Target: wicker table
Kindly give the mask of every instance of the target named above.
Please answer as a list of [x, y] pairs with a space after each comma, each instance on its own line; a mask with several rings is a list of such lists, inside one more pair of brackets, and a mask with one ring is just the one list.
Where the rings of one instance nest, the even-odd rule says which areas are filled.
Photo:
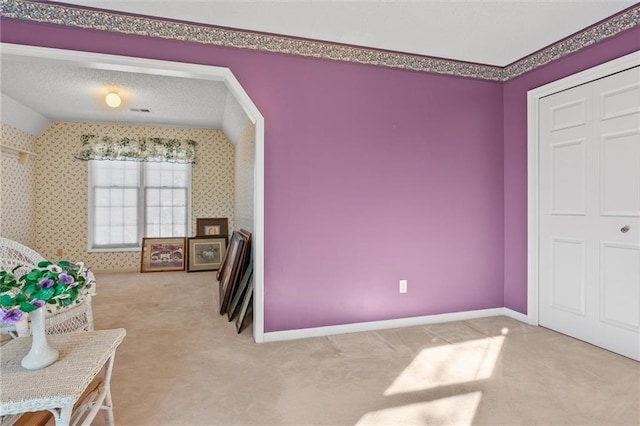
[[31, 337], [22, 337], [11, 341], [0, 347], [0, 415], [7, 415], [47, 410], [53, 413], [57, 425], [68, 425], [71, 419], [73, 407], [89, 384], [106, 364], [104, 379], [90, 406], [91, 408], [83, 424], [89, 424], [100, 409], [106, 410], [106, 419], [109, 424], [113, 424], [113, 416], [110, 389], [110, 379], [116, 350], [126, 335], [125, 329], [115, 329], [89, 332], [83, 332], [46, 336], [50, 345], [59, 351], [59, 359], [50, 366], [39, 370], [31, 371], [24, 369], [20, 363], [31, 347]]

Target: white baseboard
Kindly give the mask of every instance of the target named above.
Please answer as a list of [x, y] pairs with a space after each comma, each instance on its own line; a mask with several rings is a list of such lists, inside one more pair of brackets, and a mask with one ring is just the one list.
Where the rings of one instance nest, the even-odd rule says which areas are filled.
[[300, 339], [366, 331], [373, 331], [377, 330], [435, 324], [446, 322], [465, 320], [502, 315], [527, 323], [527, 316], [507, 308], [494, 308], [436, 315], [367, 322], [311, 328], [270, 332], [264, 333], [264, 342], [271, 342]]
[[504, 315], [527, 324], [530, 324], [529, 318], [527, 314], [523, 314], [521, 313], [508, 308], [503, 308], [504, 312]]
[[122, 273], [131, 273], [140, 272], [140, 268], [126, 268], [106, 269], [102, 269], [90, 268], [93, 273], [96, 274], [101, 274]]

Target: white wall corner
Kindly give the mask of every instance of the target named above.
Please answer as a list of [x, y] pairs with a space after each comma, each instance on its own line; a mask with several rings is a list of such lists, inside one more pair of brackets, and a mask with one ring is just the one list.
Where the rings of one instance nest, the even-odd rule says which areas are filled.
[[530, 323], [530, 317], [526, 314], [524, 314], [508, 308], [503, 308], [504, 310], [504, 315], [508, 317], [519, 321], [530, 325], [535, 325]]
[[249, 117], [245, 113], [242, 107], [231, 91], [228, 90], [225, 105], [222, 120], [222, 130], [233, 145], [236, 146], [243, 130], [245, 124]]
[[0, 121], [11, 126], [28, 133], [35, 137], [39, 137], [51, 121], [46, 117], [3, 93], [2, 92], [0, 104]]

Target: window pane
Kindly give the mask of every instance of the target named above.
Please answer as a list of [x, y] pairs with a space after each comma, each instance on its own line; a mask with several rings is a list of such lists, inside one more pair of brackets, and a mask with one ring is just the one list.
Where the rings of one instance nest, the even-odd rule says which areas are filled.
[[178, 189], [173, 191], [173, 205], [175, 206], [179, 206], [183, 207], [186, 206], [186, 192], [182, 189]]
[[95, 228], [94, 239], [94, 243], [98, 245], [105, 245], [109, 244], [109, 227], [107, 226], [98, 226], [96, 227]]
[[186, 228], [184, 223], [180, 224], [174, 224], [173, 227], [173, 235], [175, 236], [179, 236], [186, 235]]
[[158, 231], [161, 237], [186, 236], [187, 189], [189, 165], [165, 163], [145, 163], [146, 224], [148, 234], [153, 225], [159, 224]]
[[98, 206], [109, 206], [110, 204], [109, 189], [107, 188], [96, 188], [94, 189], [94, 193], [95, 205]]
[[94, 207], [88, 212], [93, 215], [92, 221], [93, 225], [92, 238], [94, 247], [108, 246], [117, 247], [125, 245], [134, 245], [138, 243], [138, 233], [137, 229], [138, 215], [138, 206], [139, 164], [134, 162], [112, 161], [90, 161], [89, 166], [93, 177], [92, 182], [92, 195]]
[[149, 206], [159, 206], [160, 204], [160, 191], [156, 188], [147, 188], [146, 193], [146, 205]]
[[112, 188], [110, 191], [110, 206], [115, 207], [122, 207], [124, 204], [124, 197], [123, 190], [120, 188]]
[[125, 234], [124, 235], [124, 243], [129, 244], [133, 244], [138, 243], [137, 228], [138, 227], [134, 225], [132, 226], [125, 226], [124, 229]]
[[124, 219], [123, 210], [121, 209], [112, 209], [110, 215], [111, 225], [123, 225], [124, 223]]
[[159, 223], [155, 223], [157, 224], [147, 224], [146, 233], [144, 234], [148, 237], [159, 237], [160, 235], [160, 227]]
[[94, 184], [102, 186], [109, 185], [110, 181], [109, 172], [107, 169], [103, 168], [96, 167], [93, 177]]
[[156, 186], [156, 187], [160, 186], [161, 180], [161, 171], [159, 167], [162, 163], [145, 163], [145, 182], [146, 186]]
[[160, 209], [160, 218], [162, 223], [171, 223], [172, 221], [172, 208], [169, 204], [168, 206], [162, 206]]
[[137, 207], [125, 207], [124, 210], [124, 224], [129, 225], [136, 225], [137, 223]]
[[108, 225], [109, 221], [109, 213], [110, 209], [107, 207], [97, 207], [95, 210], [95, 215], [94, 219], [95, 225]]
[[112, 225], [109, 229], [109, 242], [110, 244], [114, 244], [123, 242], [124, 230], [125, 229], [121, 226], [114, 226]]
[[124, 206], [135, 207], [137, 206], [137, 188], [128, 188], [124, 190], [124, 200], [123, 204]]
[[126, 170], [124, 174], [125, 176], [125, 180], [127, 184], [127, 186], [136, 186], [136, 188], [139, 184], [139, 174], [138, 165], [136, 165], [136, 168], [130, 168]]
[[[92, 192], [93, 206], [90, 210], [93, 225], [92, 238], [94, 246], [106, 246], [115, 247], [140, 244], [138, 217], [144, 217], [144, 236], [151, 237], [187, 236], [187, 206], [191, 165], [154, 162], [142, 163], [123, 161], [90, 161], [90, 169], [92, 176]], [[144, 205], [139, 205], [139, 191], [143, 191]], [[144, 181], [144, 188], [140, 186]]]

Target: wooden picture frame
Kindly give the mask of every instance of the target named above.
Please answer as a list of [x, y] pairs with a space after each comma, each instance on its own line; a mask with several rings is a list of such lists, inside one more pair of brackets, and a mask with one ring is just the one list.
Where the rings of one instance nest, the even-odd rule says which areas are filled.
[[228, 311], [228, 319], [230, 323], [238, 313], [242, 303], [243, 297], [248, 286], [249, 282], [253, 275], [253, 265], [251, 257], [248, 264], [248, 265], [238, 286], [230, 304]]
[[220, 314], [223, 314], [228, 311], [232, 300], [233, 299], [237, 288], [247, 267], [250, 255], [250, 250], [251, 234], [243, 228], [242, 230], [234, 232], [234, 237], [239, 238], [242, 242], [239, 255], [239, 258], [234, 268], [230, 274], [230, 279], [227, 285], [224, 286], [224, 291], [221, 295], [222, 299]]
[[186, 240], [184, 237], [170, 238], [150, 238], [144, 237], [142, 241], [140, 273], [149, 272], [182, 271], [185, 269]]
[[218, 270], [216, 274], [216, 280], [221, 281], [221, 278], [225, 271], [226, 267], [229, 250], [226, 250], [223, 257], [220, 268]]
[[240, 311], [236, 319], [236, 328], [238, 335], [243, 329], [243, 328], [247, 314], [253, 310], [253, 296], [254, 282], [252, 274], [248, 287], [244, 296]]
[[225, 313], [228, 303], [226, 296], [228, 293], [227, 289], [230, 287], [235, 280], [238, 273], [240, 259], [245, 239], [239, 232], [235, 231], [231, 238], [225, 259], [224, 268], [219, 279], [219, 312], [221, 315]]
[[196, 225], [196, 229], [197, 231], [196, 236], [228, 236], [228, 218], [197, 218]]
[[202, 271], [210, 271], [219, 270], [226, 251], [227, 241], [226, 236], [218, 236], [212, 237], [206, 236], [204, 237], [194, 237], [188, 238], [188, 251], [187, 272]]

